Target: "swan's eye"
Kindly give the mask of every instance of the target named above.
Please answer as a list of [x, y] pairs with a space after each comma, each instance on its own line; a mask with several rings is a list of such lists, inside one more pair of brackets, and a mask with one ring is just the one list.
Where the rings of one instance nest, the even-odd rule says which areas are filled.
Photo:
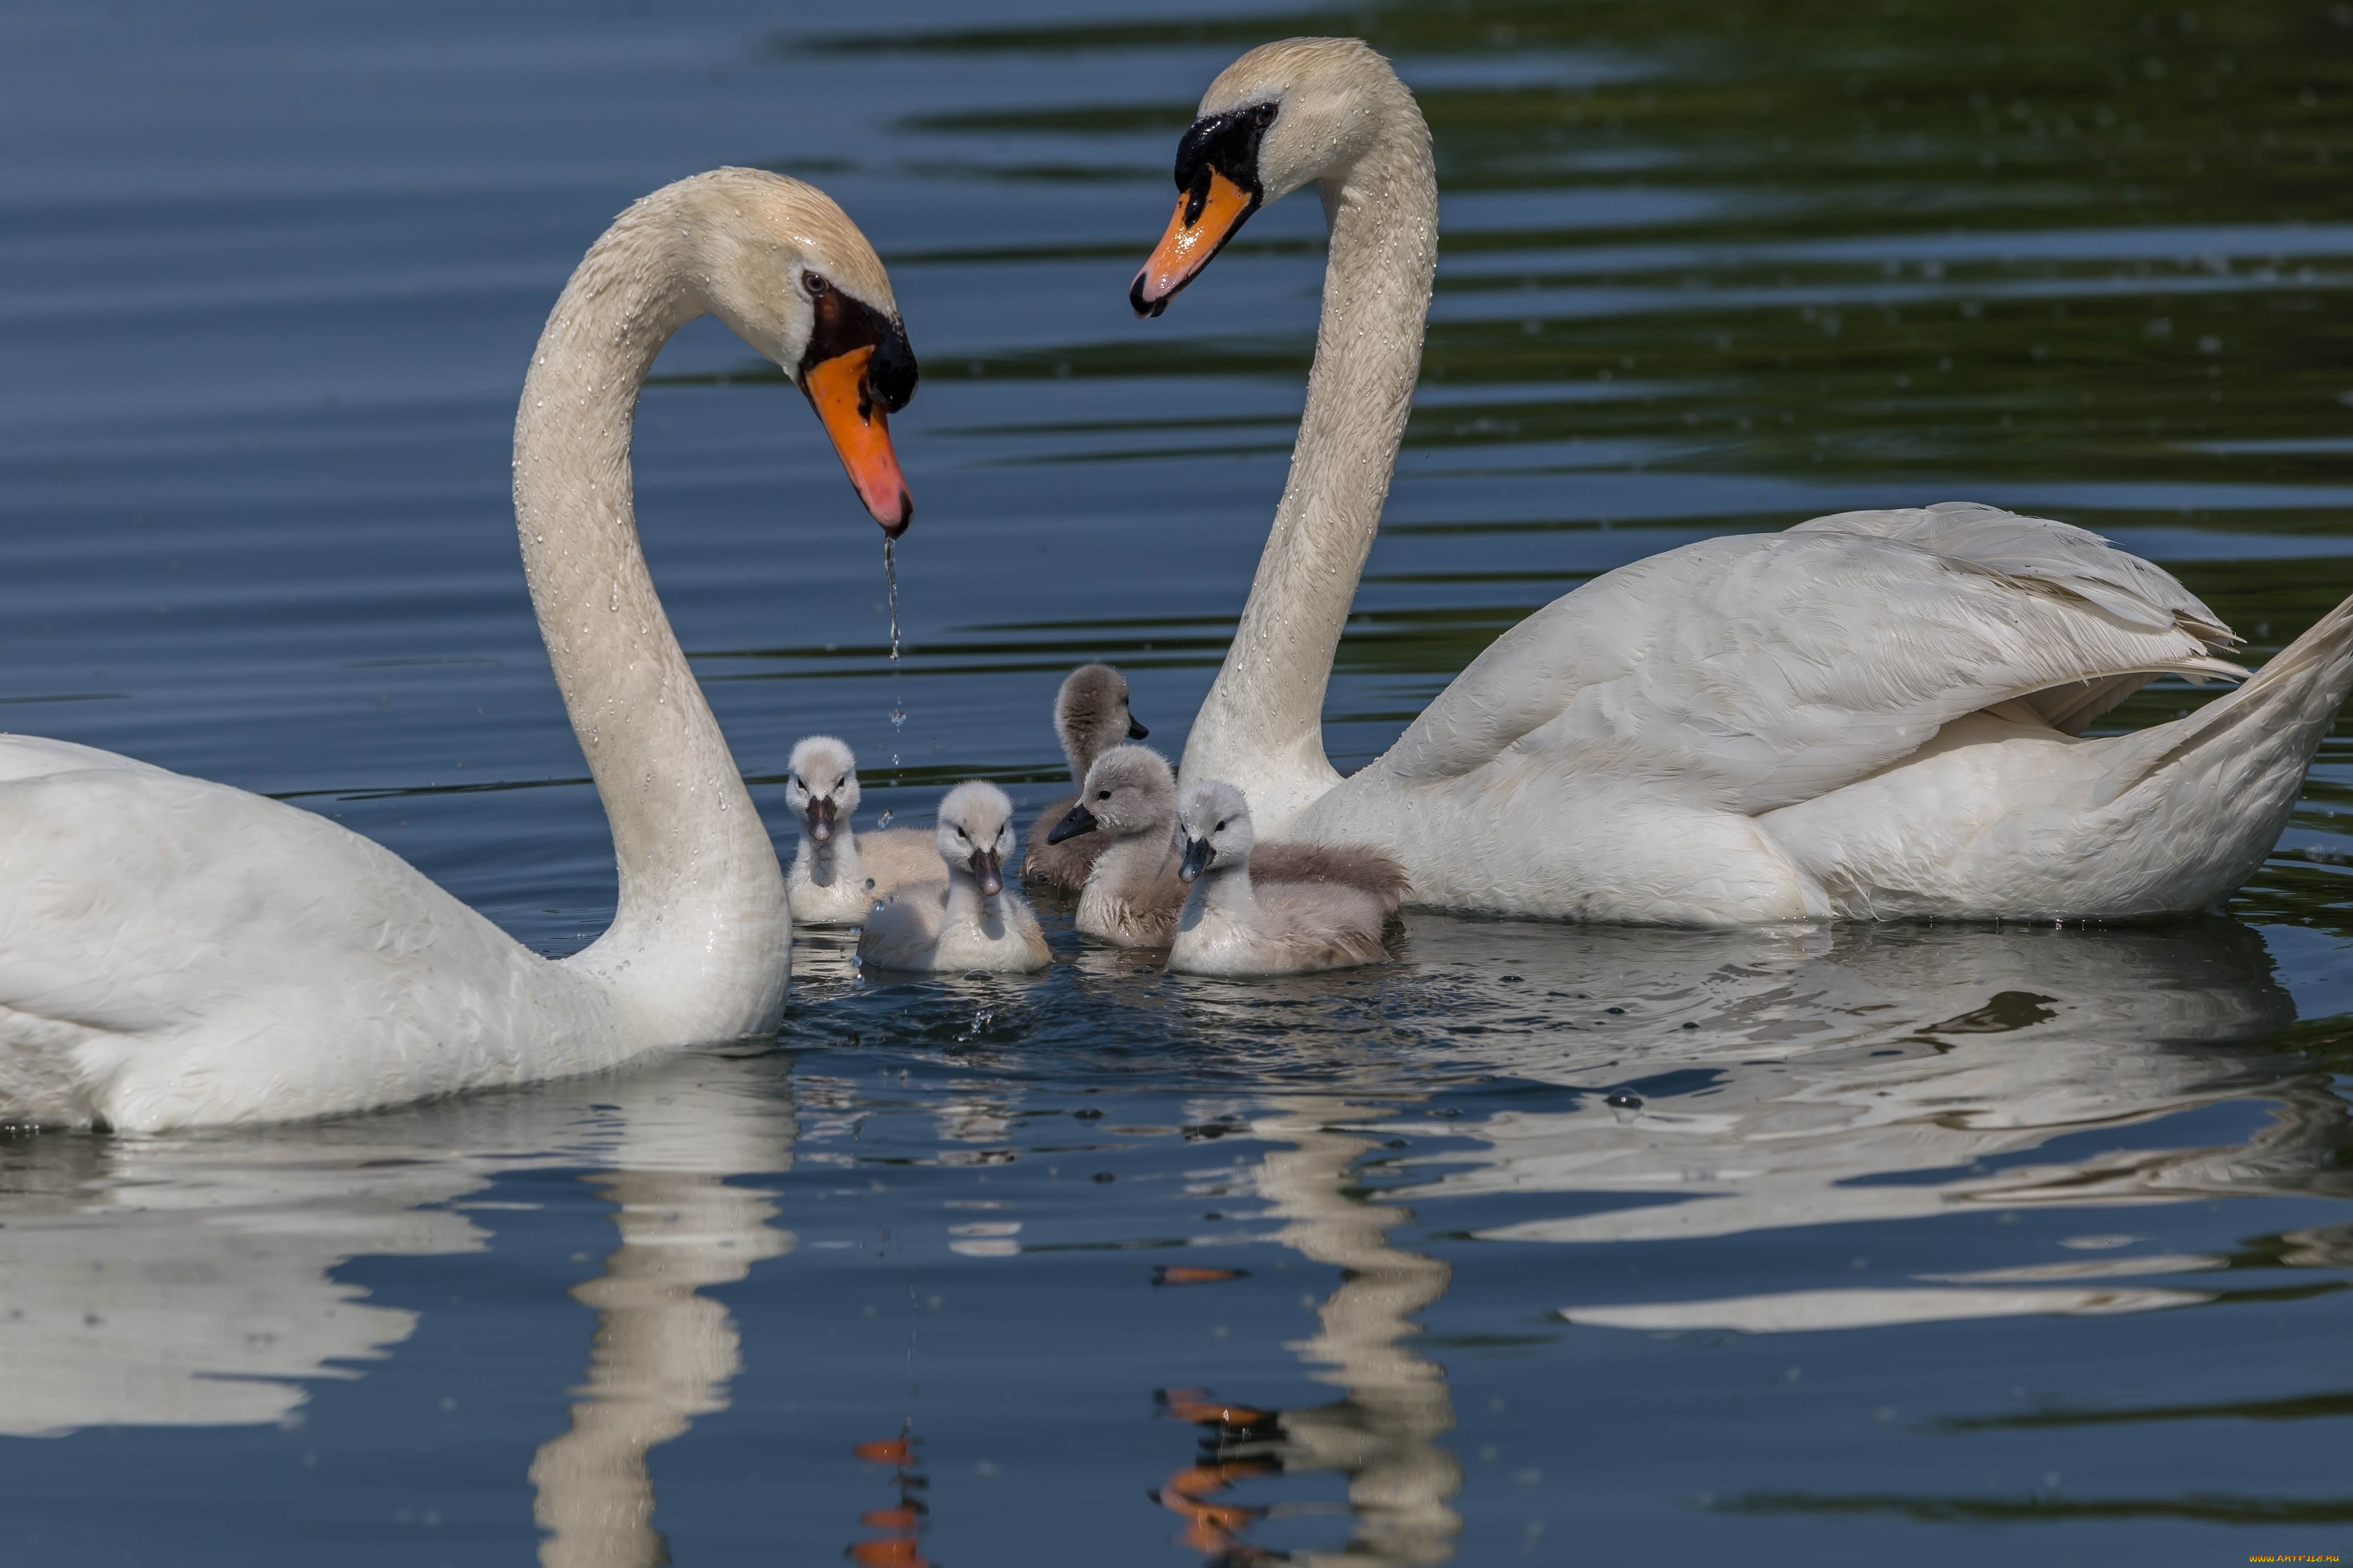
[[966, 839], [967, 836], [965, 832], [961, 826], [954, 828], [957, 837], [961, 839]]
[[1112, 791], [1105, 790], [1099, 792], [1096, 797], [1099, 800], [1109, 800], [1112, 796]]
[[1215, 831], [1221, 832], [1227, 828], [1228, 822], [1220, 820], [1216, 826]]
[[821, 296], [828, 290], [829, 285], [825, 278], [814, 271], [805, 270], [803, 276], [804, 284], [809, 295], [813, 298]]

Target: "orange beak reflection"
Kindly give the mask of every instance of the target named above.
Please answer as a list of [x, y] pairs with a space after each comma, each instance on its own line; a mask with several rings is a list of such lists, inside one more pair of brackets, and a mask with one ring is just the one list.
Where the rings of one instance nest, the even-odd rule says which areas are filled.
[[886, 411], [871, 397], [866, 385], [867, 371], [874, 352], [871, 346], [861, 346], [813, 365], [803, 377], [803, 387], [832, 442], [859, 496], [890, 538], [903, 533], [912, 519], [913, 504], [888, 434]]
[[1260, 205], [1260, 198], [1211, 168], [1206, 195], [1197, 195], [1199, 186], [1180, 195], [1166, 233], [1130, 286], [1131, 304], [1139, 316], [1156, 317], [1165, 310], [1168, 300], [1193, 279]]

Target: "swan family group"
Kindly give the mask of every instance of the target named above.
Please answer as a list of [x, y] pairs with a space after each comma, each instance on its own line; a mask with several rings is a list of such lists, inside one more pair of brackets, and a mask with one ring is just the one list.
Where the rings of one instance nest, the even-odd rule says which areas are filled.
[[[1320, 330], [1292, 468], [1233, 639], [1174, 774], [1131, 737], [1124, 685], [1099, 666], [1074, 675], [1058, 711], [1079, 795], [1031, 837], [1029, 879], [1077, 891], [1080, 931], [1113, 942], [1169, 948], [1172, 967], [1247, 975], [1372, 960], [1398, 903], [1524, 917], [1693, 925], [1899, 918], [2129, 920], [2200, 910], [2232, 892], [2269, 853], [2353, 679], [2353, 601], [2332, 611], [2252, 676], [2225, 657], [2240, 639], [2168, 574], [2079, 529], [1968, 502], [1841, 515], [1682, 547], [1602, 574], [1498, 637], [1369, 765], [1344, 779], [1325, 759], [1320, 713], [1334, 652], [1385, 500], [1417, 377], [1436, 260], [1438, 201], [1429, 132], [1413, 98], [1381, 57], [1353, 39], [1293, 39], [1252, 49], [1215, 79], [1176, 153], [1176, 210], [1129, 292], [1138, 313], [1158, 316], [1259, 208], [1313, 184], [1331, 227]], [[887, 433], [918, 374], [884, 268], [835, 203], [796, 179], [722, 168], [643, 197], [595, 242], [562, 292], [530, 361], [514, 433], [513, 495], [526, 580], [557, 684], [609, 819], [619, 876], [612, 926], [571, 959], [541, 958], [381, 847], [309, 812], [69, 742], [0, 735], [0, 1123], [147, 1130], [323, 1115], [606, 1068], [649, 1050], [760, 1035], [781, 1018], [794, 921], [862, 922], [861, 952], [876, 966], [1027, 969], [1045, 958], [1035, 919], [1004, 879], [1017, 845], [1005, 795], [983, 783], [950, 791], [933, 836], [854, 834], [855, 764], [837, 741], [803, 742], [787, 791], [804, 837], [788, 878], [656, 596], [634, 522], [629, 460], [634, 407], [655, 355], [685, 321], [714, 314], [807, 395], [868, 510], [895, 538], [913, 510]], [[2173, 723], [2086, 739], [2088, 724], [2162, 675], [2243, 683]]]
[[[1192, 782], [1179, 796], [1175, 774], [1160, 753], [1131, 743], [1149, 734], [1132, 714], [1126, 683], [1113, 668], [1092, 663], [1071, 673], [1056, 700], [1056, 725], [1079, 793], [1052, 805], [1033, 823], [1023, 868], [1029, 882], [1077, 896], [1076, 930], [1112, 945], [1166, 949], [1172, 971], [1233, 975], [1294, 973], [1378, 961], [1384, 923], [1401, 908], [1410, 886], [1401, 865], [1374, 846], [1256, 842], [1247, 797], [1224, 781]], [[905, 828], [856, 835], [847, 824], [860, 797], [852, 752], [838, 738], [813, 735], [795, 746], [786, 792], [802, 837], [786, 880], [790, 910], [797, 924], [860, 926], [859, 952], [866, 964], [898, 970], [1021, 973], [1047, 968], [1050, 955], [1033, 912], [1003, 881], [1014, 846], [1011, 802], [998, 787], [976, 780], [955, 786], [941, 802], [934, 836]]]

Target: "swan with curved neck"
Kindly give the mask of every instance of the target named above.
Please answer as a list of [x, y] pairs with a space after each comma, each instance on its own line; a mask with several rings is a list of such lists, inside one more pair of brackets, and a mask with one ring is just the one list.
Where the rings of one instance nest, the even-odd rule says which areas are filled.
[[1292, 468], [1233, 640], [1187, 742], [1184, 777], [1238, 784], [1267, 837], [1376, 843], [1405, 863], [1418, 902], [1514, 915], [1691, 924], [1880, 917], [2131, 918], [2196, 910], [2229, 893], [2260, 864], [2285, 823], [2308, 763], [2353, 682], [2353, 600], [2332, 612], [2240, 689], [2183, 719], [2127, 735], [2079, 740], [2089, 721], [2158, 675], [2243, 678], [2221, 655], [2240, 640], [2170, 575], [2082, 530], [1970, 503], [1838, 515], [1775, 533], [1704, 541], [1602, 574], [1506, 632], [1432, 701], [1387, 753], [1344, 781], [1324, 756], [1320, 711], [1343, 625], [1380, 518], [1417, 377], [1435, 268], [1437, 203], [1430, 132], [1386, 60], [1357, 40], [1300, 38], [1252, 49], [1213, 81], [1176, 153], [1176, 211], [1129, 292], [1138, 314], [1158, 316], [1258, 209], [1314, 183], [1331, 226], [1322, 317]]
[[868, 510], [893, 535], [913, 513], [886, 430], [917, 374], [883, 269], [865, 239], [828, 197], [797, 180], [732, 168], [678, 182], [634, 204], [591, 248], [560, 297], [533, 353], [516, 424], [512, 488], [526, 579], [560, 692], [610, 822], [618, 872], [617, 913], [598, 942], [560, 963], [533, 953], [385, 849], [310, 812], [86, 747], [30, 737], [0, 737], [0, 1121], [139, 1130], [316, 1116], [605, 1068], [651, 1049], [740, 1037], [774, 1027], [788, 980], [789, 923], [776, 855], [655, 593], [635, 529], [628, 447], [638, 391], [661, 346], [685, 321], [710, 312], [785, 371], [815, 406]]

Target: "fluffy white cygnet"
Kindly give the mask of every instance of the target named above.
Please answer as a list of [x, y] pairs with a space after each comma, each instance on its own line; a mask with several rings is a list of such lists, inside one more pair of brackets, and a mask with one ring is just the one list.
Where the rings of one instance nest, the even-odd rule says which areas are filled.
[[1089, 771], [1079, 800], [1052, 828], [1048, 842], [1058, 846], [1081, 835], [1100, 836], [1106, 841], [1083, 885], [1074, 921], [1078, 931], [1120, 946], [1164, 947], [1170, 940], [1186, 895], [1175, 844], [1176, 792], [1173, 773], [1161, 754], [1140, 745], [1122, 744], [1102, 754]]
[[1171, 945], [1168, 967], [1173, 972], [1232, 976], [1280, 975], [1379, 963], [1386, 955], [1380, 939], [1386, 914], [1379, 897], [1363, 888], [1341, 882], [1253, 884], [1250, 861], [1253, 835], [1249, 808], [1241, 793], [1230, 784], [1214, 782], [1187, 786], [1178, 805], [1179, 876], [1192, 885]]
[[786, 799], [800, 826], [800, 841], [787, 877], [787, 897], [794, 923], [810, 925], [855, 925], [860, 923], [877, 902], [916, 884], [944, 885], [948, 872], [928, 832], [907, 828], [853, 833], [849, 822], [861, 799], [854, 756], [849, 745], [832, 736], [812, 735], [796, 743], [790, 761]]
[[1050, 955], [1035, 917], [1018, 893], [1004, 887], [1004, 863], [1016, 848], [1011, 800], [995, 785], [975, 780], [958, 785], [943, 799], [938, 815], [936, 847], [947, 868], [946, 886], [912, 886], [866, 917], [859, 945], [860, 960], [870, 967], [913, 971], [1025, 973], [1046, 969]]
[[[1048, 841], [1058, 844], [1087, 836], [1108, 839], [1083, 885], [1074, 923], [1082, 933], [1123, 946], [1160, 947], [1170, 943], [1187, 897], [1187, 883], [1178, 873], [1176, 783], [1164, 757], [1145, 747], [1123, 744], [1104, 752], [1090, 770], [1081, 798], [1052, 829]], [[1246, 850], [1250, 875], [1260, 889], [1293, 885], [1344, 888], [1370, 897], [1383, 917], [1397, 911], [1409, 889], [1409, 878], [1395, 858], [1372, 846], [1359, 844], [1273, 843]]]

